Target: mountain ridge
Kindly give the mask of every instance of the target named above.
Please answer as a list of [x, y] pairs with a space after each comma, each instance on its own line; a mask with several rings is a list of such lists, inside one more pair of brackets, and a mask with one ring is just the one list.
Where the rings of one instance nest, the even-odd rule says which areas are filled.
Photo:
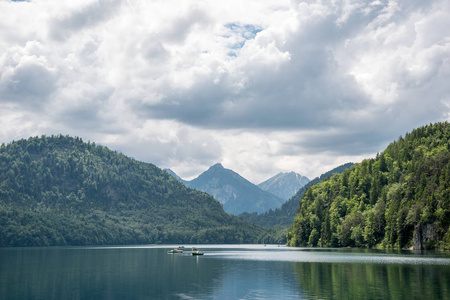
[[326, 172], [315, 178], [309, 182], [304, 186], [292, 197], [287, 201], [283, 203], [281, 207], [263, 214], [250, 213], [244, 213], [238, 216], [243, 219], [263, 227], [270, 228], [276, 226], [287, 226], [292, 225], [294, 219], [300, 202], [306, 190], [312, 186], [319, 183], [324, 180], [336, 174], [340, 174], [345, 170], [352, 167], [355, 164], [350, 162], [339, 166], [331, 170]]
[[185, 181], [180, 178], [184, 184], [191, 188], [203, 191], [211, 195], [223, 204], [224, 209], [229, 213], [236, 215], [245, 211], [256, 212], [264, 212], [278, 207], [283, 203], [283, 199], [261, 189], [237, 173], [229, 169], [224, 168], [222, 164], [216, 163], [196, 178], [190, 181]]
[[287, 201], [298, 192], [298, 190], [308, 183], [310, 180], [306, 177], [298, 173], [292, 171], [290, 172], [281, 172], [259, 184], [257, 186], [264, 190], [269, 192]]

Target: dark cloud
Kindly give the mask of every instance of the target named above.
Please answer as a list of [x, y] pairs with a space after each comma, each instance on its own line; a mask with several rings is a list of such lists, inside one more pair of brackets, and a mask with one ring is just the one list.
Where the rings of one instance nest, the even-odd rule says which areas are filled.
[[161, 42], [157, 40], [154, 36], [149, 36], [142, 41], [140, 45], [140, 49], [143, 56], [147, 61], [153, 65], [160, 65], [166, 63], [168, 58], [169, 60], [170, 54]]
[[346, 155], [350, 156], [380, 152], [384, 149], [388, 142], [394, 141], [400, 134], [384, 130], [385, 131], [380, 131], [375, 128], [374, 129], [366, 128], [363, 130], [350, 130], [347, 128], [340, 129], [335, 127], [333, 130], [321, 132], [316, 132], [304, 135], [301, 143], [295, 145], [304, 152], [311, 153], [334, 153], [338, 155]]
[[[354, 155], [379, 151], [381, 146], [395, 139], [406, 131], [430, 121], [438, 121], [446, 117], [442, 112], [448, 111], [447, 104], [438, 99], [449, 93], [442, 80], [446, 78], [440, 69], [448, 52], [444, 51], [427, 64], [431, 70], [421, 77], [408, 79], [411, 75], [393, 74], [401, 71], [392, 64], [384, 71], [398, 81], [395, 86], [396, 101], [374, 99], [349, 72], [348, 62], [339, 60], [344, 56], [348, 56], [346, 43], [356, 37], [380, 30], [396, 30], [390, 24], [406, 22], [413, 12], [422, 13], [431, 6], [419, 1], [394, 3], [387, 1], [379, 1], [350, 8], [345, 6], [333, 7], [330, 2], [328, 9], [336, 9], [331, 13], [319, 15], [306, 21], [299, 15], [298, 28], [287, 37], [284, 42], [276, 44], [280, 53], [289, 53], [289, 60], [269, 65], [250, 60], [240, 65], [241, 76], [245, 78], [244, 87], [236, 90], [233, 85], [237, 79], [231, 74], [222, 74], [219, 80], [212, 77], [199, 79], [188, 89], [178, 90], [166, 85], [160, 92], [166, 96], [159, 103], [137, 103], [135, 107], [142, 118], [170, 119], [201, 128], [228, 129], [269, 130], [303, 131], [313, 128], [315, 133], [308, 136], [307, 143], [302, 139], [296, 141], [298, 147], [311, 153], [331, 151], [337, 153]], [[375, 46], [394, 55], [396, 50], [377, 41], [370, 51], [376, 50]], [[240, 44], [236, 60], [243, 59], [246, 54], [244, 44]], [[247, 28], [230, 23], [227, 28], [245, 32]], [[349, 47], [348, 51], [364, 54], [364, 43], [359, 48]], [[431, 105], [426, 103], [426, 93], [432, 94]], [[254, 39], [259, 32], [250, 29], [257, 26], [249, 28], [250, 33], [255, 32], [250, 38]], [[293, 149], [288, 144], [284, 150]], [[421, 88], [413, 88], [414, 83]], [[268, 45], [259, 44], [260, 48]]]
[[168, 42], [180, 44], [183, 43], [192, 30], [195, 30], [195, 26], [207, 26], [210, 21], [207, 14], [199, 8], [195, 7], [190, 7], [188, 10], [180, 14], [174, 19], [170, 22], [168, 22], [166, 27], [164, 31], [160, 36], [164, 37], [164, 40]]
[[22, 63], [10, 68], [10, 73], [5, 75], [0, 85], [0, 91], [2, 91], [2, 95], [0, 97], [0, 101], [5, 102], [11, 102], [23, 105], [25, 107], [30, 107], [34, 109], [41, 107], [48, 98], [55, 90], [57, 78], [56, 72], [37, 62], [30, 62]]
[[[341, 72], [331, 50], [327, 49], [324, 37], [320, 38], [320, 42], [309, 40], [307, 36], [303, 35], [294, 38], [283, 49], [291, 54], [289, 61], [276, 67], [268, 66], [260, 66], [256, 63], [243, 66], [244, 74], [247, 78], [246, 87], [236, 92], [231, 85], [235, 79], [225, 74], [218, 84], [211, 78], [205, 78], [196, 82], [189, 90], [175, 90], [168, 86], [164, 88], [166, 96], [160, 103], [137, 105], [137, 109], [143, 117], [166, 119], [175, 119], [185, 123], [201, 127], [216, 128], [252, 128], [295, 129], [307, 128], [311, 126], [327, 127], [337, 123], [333, 116], [347, 110], [359, 109], [367, 105], [367, 99], [351, 77]], [[314, 32], [321, 32], [324, 26], [321, 22], [317, 22]], [[312, 32], [312, 27], [307, 29]]]
[[56, 95], [46, 108], [48, 116], [57, 124], [61, 124], [63, 127], [75, 129], [84, 132], [100, 132], [105, 134], [123, 132], [123, 130], [117, 130], [116, 119], [120, 116], [110, 116], [111, 106], [110, 98], [115, 90], [106, 86], [102, 86], [98, 83], [92, 83], [92, 85], [83, 84], [85, 85], [75, 84], [66, 86], [64, 92]]
[[97, 0], [82, 9], [52, 20], [51, 20], [49, 25], [51, 38], [61, 41], [68, 38], [77, 31], [94, 26], [110, 18], [117, 10], [120, 6], [121, 0]]

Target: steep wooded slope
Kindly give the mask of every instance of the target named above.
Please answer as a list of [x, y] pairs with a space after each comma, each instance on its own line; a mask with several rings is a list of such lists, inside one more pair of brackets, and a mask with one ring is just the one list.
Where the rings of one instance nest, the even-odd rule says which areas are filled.
[[296, 246], [349, 247], [382, 247], [426, 249], [439, 248], [450, 248], [450, 153], [449, 148], [450, 126], [448, 122], [432, 124], [419, 128], [392, 143], [374, 159], [367, 159], [338, 175], [308, 189], [301, 202], [299, 210], [294, 222], [293, 230], [289, 232], [288, 241], [289, 245]]
[[298, 207], [299, 209], [299, 204], [306, 190], [313, 185], [317, 184], [326, 179], [336, 174], [340, 174], [345, 170], [353, 166], [353, 163], [348, 163], [337, 167], [325, 173], [309, 182], [304, 186], [290, 199], [284, 203], [283, 203], [281, 207], [267, 212], [262, 214], [252, 213], [244, 213], [239, 215], [240, 218], [267, 228], [270, 228], [276, 226], [288, 226], [292, 225], [294, 219], [297, 213]]
[[347, 163], [323, 174], [319, 177], [317, 177], [304, 186], [290, 199], [284, 203], [281, 207], [274, 210], [271, 210], [263, 214], [251, 213], [244, 213], [239, 215], [240, 218], [268, 229], [266, 233], [260, 237], [259, 241], [262, 243], [286, 244], [287, 239], [287, 235], [292, 226], [293, 221], [296, 215], [301, 200], [306, 190], [311, 186], [320, 182], [325, 179], [330, 177], [334, 174], [338, 173], [339, 174], [354, 164], [352, 163]]

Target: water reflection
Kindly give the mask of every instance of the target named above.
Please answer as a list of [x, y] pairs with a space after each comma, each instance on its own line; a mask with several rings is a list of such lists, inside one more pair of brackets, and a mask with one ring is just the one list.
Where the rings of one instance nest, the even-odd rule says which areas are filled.
[[391, 264], [387, 265], [379, 264], [353, 264], [343, 263], [339, 264], [331, 263], [296, 263], [296, 269], [299, 283], [307, 294], [312, 298], [335, 299], [450, 299], [450, 271], [448, 267], [438, 267], [426, 265], [411, 265]]
[[[224, 270], [217, 270], [215, 266], [209, 267], [206, 262], [192, 257], [182, 257], [175, 255], [166, 255], [166, 249], [58, 249], [47, 249], [11, 249], [7, 251], [0, 251], [0, 299], [173, 299], [175, 293], [179, 291], [185, 291], [187, 286], [196, 294], [207, 293], [205, 288], [220, 280]], [[192, 284], [200, 281], [204, 284]]]
[[280, 247], [265, 247], [258, 246], [203, 246], [204, 256], [174, 255], [167, 254], [168, 247], [26, 248], [0, 249], [0, 299], [425, 299], [450, 299], [450, 259], [448, 254], [424, 254], [338, 249], [296, 249]]

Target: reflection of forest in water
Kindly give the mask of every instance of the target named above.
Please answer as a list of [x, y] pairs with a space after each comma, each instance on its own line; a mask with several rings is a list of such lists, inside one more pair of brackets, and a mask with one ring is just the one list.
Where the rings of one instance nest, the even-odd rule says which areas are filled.
[[[93, 247], [0, 248], [0, 299], [213, 299], [450, 299], [450, 254], [423, 255], [342, 249], [293, 249], [257, 246], [239, 247], [218, 246], [204, 248], [205, 256], [197, 257], [186, 254], [167, 254], [168, 247], [126, 247]], [[395, 263], [378, 263], [382, 260]]]
[[[220, 281], [223, 273], [217, 270], [208, 268], [208, 261], [191, 257], [166, 254], [168, 249], [98, 249], [24, 248], [24, 250], [17, 249], [5, 250], [0, 254], [0, 299], [138, 299], [142, 298], [159, 299], [171, 299], [178, 290], [185, 290], [187, 284], [195, 294], [201, 294], [208, 293], [205, 289], [215, 281]], [[201, 282], [205, 285], [188, 285], [193, 281]]]
[[450, 299], [450, 266], [421, 265], [379, 264], [345, 263], [296, 263], [295, 268], [297, 272], [299, 282], [304, 293], [315, 299], [436, 299]]

